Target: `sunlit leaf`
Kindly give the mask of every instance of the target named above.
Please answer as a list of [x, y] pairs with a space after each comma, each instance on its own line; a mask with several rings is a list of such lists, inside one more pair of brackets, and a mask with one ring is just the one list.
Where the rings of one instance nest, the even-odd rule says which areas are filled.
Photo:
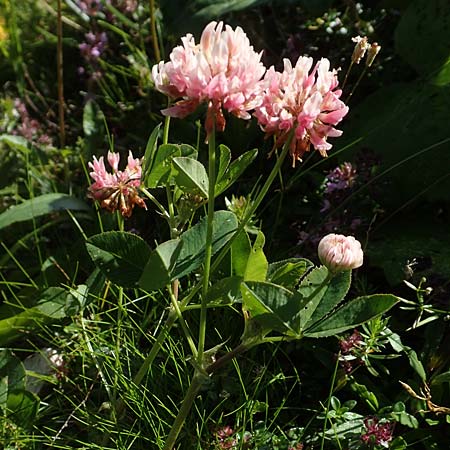
[[16, 206], [12, 206], [0, 215], [0, 229], [4, 228], [18, 222], [28, 221], [54, 212], [69, 210], [86, 211], [91, 211], [91, 208], [83, 201], [69, 195], [60, 193], [50, 193], [27, 200]]

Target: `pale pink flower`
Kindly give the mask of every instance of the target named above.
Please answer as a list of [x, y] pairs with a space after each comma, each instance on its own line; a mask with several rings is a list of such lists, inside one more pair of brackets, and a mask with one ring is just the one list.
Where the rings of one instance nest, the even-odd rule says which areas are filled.
[[313, 59], [309, 57], [300, 57], [294, 67], [288, 59], [284, 59], [284, 69], [282, 73], [275, 71], [273, 67], [269, 68], [264, 78], [265, 87], [262, 105], [257, 107], [254, 114], [263, 130], [267, 136], [276, 135], [276, 147], [283, 145], [292, 129], [295, 130], [290, 146], [290, 150], [294, 167], [296, 160], [300, 160], [305, 151], [309, 151], [311, 143], [324, 157], [332, 146], [327, 141], [327, 137], [339, 137], [343, 132], [334, 128], [348, 112], [348, 107], [339, 99], [343, 91], [338, 89], [337, 70], [330, 70], [330, 61], [323, 57], [313, 68]]
[[108, 152], [107, 159], [109, 164], [112, 169], [112, 173], [107, 172], [105, 165], [103, 156], [98, 159], [94, 156], [93, 162], [89, 162], [89, 166], [92, 170], [89, 175], [96, 181], [89, 188], [89, 196], [94, 199], [99, 201], [101, 206], [111, 212], [119, 210], [123, 217], [130, 217], [134, 206], [137, 205], [146, 209], [145, 201], [139, 197], [138, 190], [141, 183], [141, 177], [142, 171], [140, 159], [135, 159], [130, 150], [129, 152], [126, 169], [122, 171], [119, 170], [120, 157], [119, 153]]
[[347, 236], [335, 234], [328, 234], [319, 242], [318, 249], [319, 260], [332, 272], [336, 272], [344, 270], [350, 270], [360, 267], [363, 263], [363, 253], [360, 242], [352, 236]]
[[225, 126], [222, 108], [242, 119], [251, 119], [249, 112], [261, 103], [261, 79], [265, 72], [265, 68], [260, 60], [262, 53], [255, 53], [244, 31], [239, 26], [234, 30], [227, 24], [224, 30], [223, 23], [210, 22], [204, 29], [199, 44], [196, 44], [193, 36], [189, 34], [182, 38], [182, 46], [175, 47], [171, 53], [169, 62], [161, 62], [152, 68], [152, 74], [156, 89], [174, 99], [180, 99], [175, 105], [162, 111], [164, 115], [183, 118], [194, 111], [200, 103], [206, 102], [208, 106], [206, 125], [207, 133], [211, 131], [214, 119], [218, 130], [223, 131]]

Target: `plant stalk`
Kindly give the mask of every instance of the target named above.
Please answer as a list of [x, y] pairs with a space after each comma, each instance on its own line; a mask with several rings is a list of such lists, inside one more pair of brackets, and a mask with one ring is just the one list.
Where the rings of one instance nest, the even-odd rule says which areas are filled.
[[62, 27], [62, 4], [61, 0], [57, 0], [57, 72], [58, 94], [58, 105], [59, 127], [60, 147], [63, 148], [65, 144], [65, 130], [64, 107], [64, 96], [63, 73], [63, 47], [62, 38], [63, 34]]
[[[288, 153], [293, 134], [291, 133], [290, 137], [288, 138], [278, 159], [257, 197], [252, 203], [243, 218], [236, 231], [222, 249], [212, 264], [211, 268], [211, 272], [214, 272], [217, 268], [230, 249], [232, 244], [238, 235], [242, 232], [254, 213], [261, 203], [270, 188], [282, 165]], [[201, 288], [201, 284], [199, 282], [182, 301], [182, 308], [186, 307]]]
[[213, 227], [215, 196], [215, 181], [216, 176], [215, 171], [216, 156], [215, 141], [215, 123], [214, 120], [211, 132], [208, 138], [208, 175], [209, 179], [208, 194], [207, 235], [206, 233], [205, 254], [203, 280], [202, 289], [199, 334], [197, 358], [199, 364], [203, 366], [203, 359], [206, 331], [207, 295], [211, 268], [212, 248]]
[[339, 360], [340, 354], [339, 352], [336, 362], [335, 368], [333, 374], [331, 385], [327, 401], [327, 403], [323, 428], [320, 450], [324, 450], [325, 435], [327, 422], [328, 420], [328, 413], [330, 408], [331, 400], [332, 395], [333, 395], [337, 372], [339, 364]]
[[[181, 407], [170, 431], [163, 450], [172, 450], [175, 444], [179, 434], [190, 411], [197, 395], [201, 387], [205, 375], [196, 371], [192, 380]], [[248, 350], [252, 346], [242, 343], [213, 363], [206, 367], [205, 372], [210, 375], [227, 364], [240, 354]]]
[[191, 408], [198, 393], [202, 385], [202, 379], [205, 375], [195, 373], [188, 389], [185, 396], [182, 404], [173, 424], [163, 448], [163, 450], [172, 450], [175, 444], [179, 434], [189, 413]]
[[156, 61], [157, 62], [161, 61], [161, 57], [158, 43], [158, 39], [156, 29], [155, 3], [154, 0], [150, 0], [150, 8], [151, 30], [152, 39], [154, 54]]

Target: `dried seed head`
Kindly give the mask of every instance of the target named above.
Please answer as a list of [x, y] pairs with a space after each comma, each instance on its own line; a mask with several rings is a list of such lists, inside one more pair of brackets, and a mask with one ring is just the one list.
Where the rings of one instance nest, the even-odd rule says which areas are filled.
[[364, 56], [366, 52], [366, 51], [370, 49], [370, 45], [368, 42], [367, 37], [366, 37], [357, 36], [352, 38], [352, 41], [356, 43], [352, 56], [352, 63], [359, 64], [361, 60]]
[[374, 60], [381, 49], [381, 46], [377, 43], [375, 42], [370, 45], [370, 47], [367, 53], [366, 66], [369, 67], [371, 66]]

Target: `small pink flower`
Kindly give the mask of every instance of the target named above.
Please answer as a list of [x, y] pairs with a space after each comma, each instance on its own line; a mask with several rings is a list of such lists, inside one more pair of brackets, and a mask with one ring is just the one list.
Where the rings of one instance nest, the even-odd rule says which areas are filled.
[[109, 164], [112, 169], [112, 173], [106, 171], [104, 160], [103, 156], [98, 159], [94, 156], [93, 162], [89, 162], [89, 166], [92, 170], [89, 175], [96, 181], [89, 188], [89, 196], [94, 199], [99, 201], [101, 206], [111, 212], [119, 210], [123, 217], [130, 217], [134, 206], [137, 205], [146, 209], [144, 199], [140, 198], [138, 192], [142, 171], [140, 158], [135, 160], [130, 150], [128, 157], [127, 165], [124, 171], [119, 171], [120, 156], [118, 153], [108, 152], [107, 159]]
[[348, 112], [348, 107], [339, 99], [342, 93], [338, 88], [337, 72], [330, 69], [330, 61], [324, 57], [313, 67], [313, 59], [309, 57], [300, 57], [294, 68], [288, 59], [284, 59], [284, 69], [282, 73], [275, 71], [273, 67], [269, 68], [264, 78], [265, 87], [262, 104], [256, 108], [254, 114], [267, 137], [275, 134], [277, 138], [275, 146], [279, 147], [285, 143], [291, 129], [296, 130], [291, 143], [290, 152], [293, 159], [293, 166], [312, 145], [324, 157], [332, 146], [327, 141], [327, 137], [339, 137], [343, 132], [334, 128]]
[[234, 30], [227, 24], [223, 30], [223, 23], [210, 22], [205, 28], [201, 36], [200, 43], [196, 44], [193, 36], [189, 34], [182, 38], [182, 46], [175, 47], [170, 55], [170, 61], [166, 63], [162, 62], [152, 68], [152, 75], [156, 89], [174, 99], [180, 99], [175, 105], [162, 111], [164, 115], [183, 118], [194, 111], [200, 103], [206, 102], [208, 106], [208, 112], [206, 126], [208, 135], [211, 131], [213, 118], [217, 129], [223, 132], [225, 125], [222, 108], [242, 119], [250, 119], [249, 111], [259, 105], [261, 101], [260, 81], [265, 72], [265, 68], [260, 60], [262, 53], [256, 53], [243, 30], [239, 26]]
[[331, 271], [334, 272], [354, 269], [360, 267], [363, 263], [363, 253], [360, 242], [356, 240], [353, 236], [347, 236], [335, 234], [328, 234], [319, 242], [318, 249], [319, 260]]

